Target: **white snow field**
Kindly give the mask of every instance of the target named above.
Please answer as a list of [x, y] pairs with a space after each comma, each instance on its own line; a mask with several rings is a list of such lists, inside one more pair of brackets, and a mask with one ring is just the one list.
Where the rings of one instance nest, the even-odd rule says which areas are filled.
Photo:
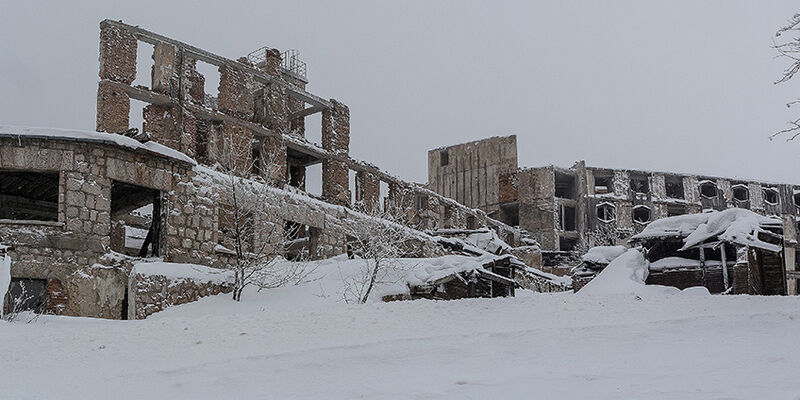
[[515, 298], [351, 304], [340, 302], [340, 277], [357, 266], [357, 261], [322, 261], [315, 273], [326, 276], [308, 284], [259, 292], [247, 291], [241, 304], [233, 302], [227, 294], [166, 310], [141, 321], [118, 321], [65, 317], [43, 316], [28, 324], [29, 315], [21, 315], [13, 322], [0, 321], [0, 398], [17, 399], [484, 399], [800, 399], [800, 346], [796, 346], [800, 325], [800, 297], [710, 296], [697, 289], [668, 294], [649, 291], [637, 294], [576, 295], [571, 293], [540, 294], [518, 290]]

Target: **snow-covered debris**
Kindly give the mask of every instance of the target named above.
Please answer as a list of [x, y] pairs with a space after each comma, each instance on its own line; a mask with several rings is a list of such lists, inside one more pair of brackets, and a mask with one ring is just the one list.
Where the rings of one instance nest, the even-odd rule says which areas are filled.
[[183, 153], [152, 141], [142, 143], [132, 138], [120, 134], [116, 134], [101, 132], [78, 130], [52, 128], [32, 127], [25, 127], [0, 125], [0, 137], [23, 137], [47, 139], [65, 139], [77, 141], [95, 142], [111, 144], [136, 150], [145, 150], [178, 160], [193, 164], [197, 164], [193, 159]]
[[617, 245], [619, 246], [598, 246], [590, 248], [581, 258], [583, 262], [606, 265], [627, 251], [625, 246]]
[[132, 270], [131, 275], [141, 274], [147, 276], [163, 276], [175, 280], [181, 280], [186, 279], [198, 282], [207, 282], [219, 284], [228, 283], [232, 282], [234, 278], [232, 271], [213, 268], [200, 265], [163, 262], [145, 262], [135, 264]]
[[11, 282], [11, 275], [10, 271], [11, 267], [11, 259], [7, 252], [8, 247], [0, 244], [0, 252], [3, 256], [0, 259], [0, 319], [3, 315], [4, 305], [4, 301]]
[[479, 257], [471, 257], [455, 255], [448, 255], [436, 258], [420, 259], [419, 263], [413, 266], [405, 278], [405, 283], [409, 286], [423, 286], [434, 282], [445, 277], [458, 273], [467, 272], [477, 270], [484, 270], [483, 264], [492, 261], [492, 258], [487, 256]]
[[677, 216], [660, 219], [652, 222], [640, 233], [633, 236], [631, 240], [644, 240], [653, 238], [684, 237], [684, 246], [679, 250], [685, 250], [714, 237], [720, 240], [741, 245], [761, 248], [773, 252], [777, 252], [781, 250], [780, 246], [764, 242], [758, 238], [758, 234], [765, 231], [762, 227], [769, 226], [781, 226], [781, 221], [775, 218], [762, 216], [752, 211], [739, 208], [732, 208], [727, 210]]
[[588, 295], [632, 294], [639, 295], [655, 295], [670, 294], [680, 292], [678, 288], [655, 285], [645, 285], [648, 274], [649, 263], [638, 249], [630, 249], [615, 259], [607, 266], [593, 279], [577, 292], [581, 295]]
[[493, 254], [498, 254], [503, 251], [510, 251], [511, 247], [499, 237], [495, 231], [491, 229], [487, 229], [483, 232], [478, 232], [472, 233], [466, 236], [465, 241], [470, 244], [481, 249]]
[[[700, 260], [691, 259], [680, 257], [667, 257], [651, 262], [649, 269], [651, 271], [661, 271], [668, 269], [682, 267], [688, 268], [693, 267], [700, 267], [702, 264]], [[706, 265], [712, 265], [716, 261], [710, 260], [706, 260]]]

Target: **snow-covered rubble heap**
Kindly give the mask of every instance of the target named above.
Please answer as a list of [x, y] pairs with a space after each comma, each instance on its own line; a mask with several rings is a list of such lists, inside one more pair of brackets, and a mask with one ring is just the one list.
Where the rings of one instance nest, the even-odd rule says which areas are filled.
[[[667, 295], [681, 292], [681, 290], [671, 286], [649, 285], [645, 284], [649, 271], [649, 263], [644, 257], [641, 251], [637, 249], [630, 249], [615, 259], [607, 266], [593, 279], [584, 286], [578, 293], [585, 295], [636, 295], [640, 296]], [[705, 289], [701, 288], [700, 292], [709, 293]], [[693, 292], [698, 290], [692, 288]]]
[[140, 319], [171, 306], [192, 302], [206, 296], [231, 292], [234, 278], [232, 271], [212, 268], [200, 265], [158, 262], [135, 263], [130, 276], [130, 284], [132, 296], [132, 305], [129, 317]]
[[580, 258], [583, 262], [595, 264], [606, 265], [627, 251], [626, 246], [597, 246], [590, 249]]
[[738, 208], [734, 208], [721, 211], [712, 211], [707, 213], [683, 215], [665, 218], [651, 222], [642, 232], [632, 237], [633, 241], [642, 241], [650, 239], [672, 237], [684, 238], [684, 246], [679, 250], [685, 250], [713, 238], [738, 245], [756, 247], [774, 252], [782, 251], [780, 246], [762, 241], [758, 237], [759, 233], [766, 232], [764, 228], [771, 226], [781, 227], [781, 221], [776, 218], [766, 217], [749, 210]]

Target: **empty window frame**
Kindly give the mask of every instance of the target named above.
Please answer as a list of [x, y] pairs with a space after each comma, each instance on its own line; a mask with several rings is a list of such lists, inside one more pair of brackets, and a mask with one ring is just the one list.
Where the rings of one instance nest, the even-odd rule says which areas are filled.
[[576, 210], [574, 206], [564, 205], [562, 204], [559, 209], [559, 223], [561, 230], [566, 231], [576, 231]]
[[677, 199], [684, 199], [685, 197], [684, 193], [683, 178], [679, 176], [665, 176], [665, 188], [666, 194], [668, 198]]
[[794, 189], [793, 198], [794, 205], [799, 208], [800, 208], [800, 190], [796, 189]]
[[559, 250], [562, 251], [573, 251], [576, 249], [578, 241], [574, 238], [560, 237], [559, 240]]
[[610, 203], [605, 202], [597, 205], [596, 208], [596, 213], [597, 219], [603, 222], [608, 223], [613, 222], [616, 218], [616, 207]]
[[51, 172], [4, 171], [0, 171], [0, 219], [48, 221], [58, 221], [59, 173]]
[[576, 180], [573, 175], [557, 171], [555, 173], [555, 196], [559, 198], [570, 199], [576, 199], [576, 189], [575, 184]]
[[441, 151], [440, 152], [440, 166], [445, 166], [449, 165], [449, 154], [448, 150], [443, 150]]
[[773, 205], [777, 205], [778, 203], [778, 192], [776, 188], [770, 187], [765, 187], [762, 189], [764, 201], [768, 204]]
[[714, 182], [706, 180], [707, 181], [701, 181], [699, 184], [700, 195], [704, 198], [713, 198], [717, 197], [718, 191], [717, 186]]
[[467, 229], [472, 230], [478, 229], [478, 225], [476, 216], [472, 215], [468, 215], [466, 221]]
[[745, 202], [749, 200], [749, 190], [747, 185], [741, 184], [736, 185], [732, 186], [732, 195], [733, 199], [737, 202]]
[[111, 188], [111, 209], [112, 235], [111, 246], [114, 251], [132, 256], [144, 257], [150, 255], [159, 256], [162, 229], [161, 196], [160, 191], [146, 187], [113, 180]]
[[604, 194], [613, 193], [613, 177], [610, 175], [594, 175], [594, 190], [595, 194]]
[[644, 175], [633, 175], [630, 179], [630, 186], [633, 192], [640, 194], [645, 194], [649, 193], [649, 181], [648, 176]]
[[648, 206], [640, 205], [634, 207], [632, 211], [632, 216], [635, 223], [642, 224], [646, 224], [651, 221], [652, 214], [651, 210]]

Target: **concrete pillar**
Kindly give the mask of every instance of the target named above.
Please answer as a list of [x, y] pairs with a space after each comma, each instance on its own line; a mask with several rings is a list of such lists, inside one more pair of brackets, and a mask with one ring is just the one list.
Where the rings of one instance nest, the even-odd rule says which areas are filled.
[[371, 212], [379, 210], [380, 186], [380, 180], [373, 174], [363, 171], [357, 171], [355, 179], [356, 202], [367, 212]]
[[[347, 156], [349, 152], [350, 120], [348, 107], [342, 103], [331, 99], [332, 108], [324, 111], [322, 115], [322, 145], [325, 150], [338, 155]], [[322, 197], [333, 203], [343, 205], [349, 204], [349, 170], [346, 163], [337, 160], [325, 159], [322, 166]]]
[[154, 63], [152, 68], [151, 79], [152, 80], [151, 87], [153, 91], [170, 95], [177, 92], [176, 65], [177, 67], [176, 51], [174, 46], [170, 44], [161, 42], [155, 45], [152, 57]]
[[97, 93], [97, 111], [96, 130], [113, 133], [122, 132], [129, 128], [130, 99], [126, 93], [113, 87], [105, 81], [107, 80], [129, 85], [136, 79], [137, 40], [133, 35], [126, 31], [101, 22], [99, 54], [100, 67], [99, 72], [100, 81]]

